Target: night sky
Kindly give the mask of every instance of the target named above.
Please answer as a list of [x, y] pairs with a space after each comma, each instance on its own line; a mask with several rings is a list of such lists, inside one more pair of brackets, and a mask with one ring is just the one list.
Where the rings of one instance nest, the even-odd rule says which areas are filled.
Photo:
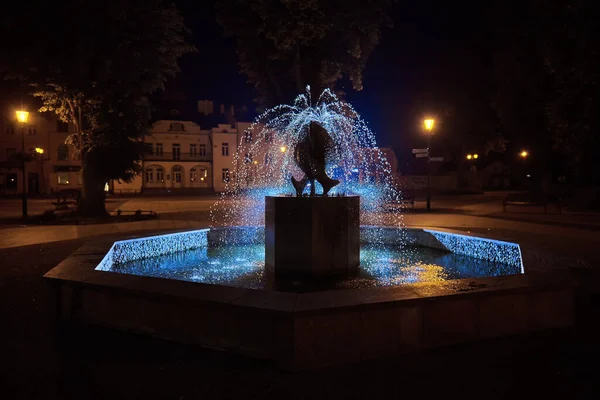
[[[371, 55], [364, 73], [364, 90], [359, 92], [353, 91], [349, 82], [340, 81], [340, 86], [346, 91], [348, 99], [373, 129], [381, 146], [393, 146], [397, 152], [404, 152], [423, 144], [418, 128], [422, 112], [415, 110], [415, 99], [424, 93], [430, 93], [448, 85], [455, 86], [456, 75], [453, 71], [457, 59], [465, 60], [483, 75], [487, 74], [485, 47], [487, 37], [483, 2], [465, 0], [454, 2], [397, 2], [392, 11], [394, 27], [385, 30], [380, 44]], [[177, 3], [192, 33], [192, 40], [198, 49], [197, 53], [185, 56], [181, 63], [182, 72], [177, 80], [177, 87], [184, 92], [188, 101], [203, 99], [213, 99], [218, 103], [252, 105], [254, 94], [250, 85], [246, 84], [246, 78], [238, 72], [237, 61], [233, 39], [223, 37], [221, 28], [215, 20], [212, 5], [208, 2], [190, 2], [181, 0]], [[473, 76], [470, 80], [485, 79], [480, 76]]]

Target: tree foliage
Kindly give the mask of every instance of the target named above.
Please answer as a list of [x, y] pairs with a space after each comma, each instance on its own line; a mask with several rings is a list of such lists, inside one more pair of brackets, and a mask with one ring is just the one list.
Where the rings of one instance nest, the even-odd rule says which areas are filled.
[[598, 86], [600, 37], [596, 33], [595, 4], [594, 0], [529, 0], [520, 3], [518, 8], [508, 7], [505, 2], [500, 2], [497, 22], [499, 42], [495, 60], [495, 72], [497, 83], [497, 91], [494, 105], [501, 119], [503, 128], [514, 140], [527, 141], [545, 155], [540, 161], [547, 162], [552, 152], [568, 160], [568, 170], [582, 181], [600, 183], [600, 173], [597, 164], [600, 143], [597, 111], [600, 105], [600, 92]]
[[141, 138], [149, 130], [149, 105], [147, 97], [156, 90], [162, 89], [167, 78], [173, 76], [179, 71], [177, 60], [185, 53], [194, 50], [185, 40], [186, 29], [183, 19], [174, 5], [161, 0], [111, 0], [100, 2], [80, 2], [76, 0], [67, 0], [59, 2], [40, 2], [35, 5], [37, 12], [33, 14], [19, 10], [4, 24], [9, 30], [19, 25], [24, 33], [17, 42], [7, 41], [3, 50], [12, 55], [4, 65], [5, 73], [21, 80], [32, 88], [32, 94], [43, 101], [42, 111], [55, 112], [62, 120], [77, 125], [77, 132], [68, 139], [80, 152], [83, 164], [84, 190], [80, 210], [85, 214], [105, 214], [103, 188], [108, 179], [131, 180], [139, 171], [139, 161], [144, 151]]
[[362, 74], [369, 56], [378, 43], [384, 26], [392, 24], [387, 14], [394, 0], [332, 0], [328, 1], [314, 0], [218, 0], [216, 7], [218, 20], [227, 35], [235, 38], [241, 71], [255, 87], [259, 95], [258, 102], [267, 106], [289, 101], [303, 90], [308, 83], [312, 86], [313, 95], [327, 88], [334, 88], [337, 81], [343, 77], [349, 78], [355, 90], [362, 90]]

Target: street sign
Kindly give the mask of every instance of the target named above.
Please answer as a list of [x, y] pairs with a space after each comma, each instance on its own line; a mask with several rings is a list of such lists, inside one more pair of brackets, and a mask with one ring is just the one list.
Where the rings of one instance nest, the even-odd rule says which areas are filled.
[[428, 149], [413, 149], [412, 152], [414, 154], [423, 153], [427, 153], [428, 151]]
[[444, 161], [444, 157], [430, 157], [429, 160], [431, 162], [442, 162]]
[[427, 153], [416, 153], [415, 156], [417, 158], [425, 158], [429, 156]]

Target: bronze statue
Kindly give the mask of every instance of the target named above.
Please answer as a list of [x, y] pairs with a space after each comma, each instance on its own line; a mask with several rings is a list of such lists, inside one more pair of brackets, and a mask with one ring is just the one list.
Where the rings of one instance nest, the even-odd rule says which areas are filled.
[[315, 197], [315, 180], [319, 182], [323, 188], [323, 195], [326, 197], [330, 189], [339, 184], [339, 180], [333, 179], [326, 174], [325, 167], [327, 155], [334, 143], [325, 128], [313, 121], [309, 127], [309, 131], [301, 141], [299, 141], [294, 150], [294, 158], [296, 163], [305, 175], [304, 178], [298, 181], [292, 176], [291, 180], [296, 192], [296, 196], [301, 196], [304, 189], [307, 183], [311, 182], [311, 188], [310, 195]]

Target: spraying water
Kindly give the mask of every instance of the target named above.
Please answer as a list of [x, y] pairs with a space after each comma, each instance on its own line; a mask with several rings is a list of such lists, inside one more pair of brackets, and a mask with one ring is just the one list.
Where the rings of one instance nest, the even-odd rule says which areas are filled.
[[[303, 174], [294, 161], [294, 148], [308, 133], [310, 124], [314, 121], [327, 130], [333, 142], [326, 164], [327, 175], [341, 182], [330, 191], [329, 196], [359, 195], [361, 203], [361, 225], [401, 225], [401, 216], [400, 212], [384, 212], [384, 206], [397, 200], [400, 195], [387, 159], [377, 147], [374, 135], [350, 104], [340, 100], [328, 89], [322, 93], [316, 103], [312, 103], [309, 86], [304, 94], [300, 94], [291, 105], [280, 105], [262, 113], [245, 132], [234, 157], [235, 172], [227, 186], [227, 190], [211, 211], [212, 226], [259, 226], [264, 225], [264, 196], [291, 195], [295, 193], [290, 177], [301, 179]], [[308, 195], [311, 187], [306, 187], [303, 195]], [[317, 192], [322, 190], [319, 186]]]

